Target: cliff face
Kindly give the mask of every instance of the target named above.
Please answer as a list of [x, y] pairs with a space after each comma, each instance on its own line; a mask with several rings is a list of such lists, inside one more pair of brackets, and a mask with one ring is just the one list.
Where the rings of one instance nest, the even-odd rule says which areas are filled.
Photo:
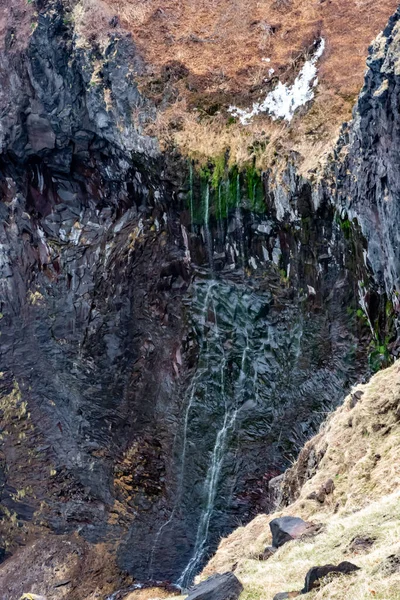
[[[396, 113], [387, 112], [395, 103], [397, 74], [391, 55], [396, 46], [396, 14], [380, 43], [381, 59], [375, 49], [350, 136], [344, 134], [334, 163], [320, 185], [297, 174], [293, 156], [282, 177], [215, 164], [200, 172], [173, 150], [161, 153], [157, 140], [146, 133], [159, 116], [154, 103], [139, 92], [137, 85], [147, 68], [130, 35], [111, 18], [107, 37], [85, 45], [78, 34], [75, 7], [61, 2], [37, 2], [36, 11], [16, 1], [1, 16], [0, 170], [1, 410], [2, 448], [0, 471], [0, 501], [3, 513], [1, 544], [9, 555], [29, 539], [49, 531], [68, 535], [77, 530], [89, 543], [104, 542], [121, 567], [140, 579], [169, 579], [186, 585], [199, 569], [221, 535], [272, 504], [267, 492], [269, 479], [282, 472], [350, 385], [368, 373], [367, 358], [373, 340], [374, 369], [388, 359], [380, 337], [391, 336], [394, 315], [383, 292], [391, 296], [396, 267], [381, 277], [383, 257], [396, 253], [396, 230], [389, 225], [396, 209], [396, 157], [383, 113], [396, 131]], [[384, 202], [379, 192], [384, 177], [389, 195]], [[360, 296], [364, 315], [357, 314]], [[349, 223], [356, 216], [361, 227]], [[346, 174], [350, 167], [357, 180]]]
[[372, 45], [368, 59], [365, 83], [356, 106], [346, 146], [339, 142], [338, 154], [344, 153], [344, 158], [338, 171], [337, 202], [348, 213], [350, 218], [357, 218], [368, 244], [368, 256], [377, 280], [397, 301], [399, 282], [399, 264], [398, 197], [399, 191], [398, 170], [399, 158], [397, 149], [398, 145], [398, 130], [399, 114], [398, 110], [399, 78], [398, 54], [399, 36], [399, 11], [390, 20], [387, 26]]
[[[138, 118], [146, 118], [154, 109], [139, 96], [133, 76], [141, 69], [130, 39], [110, 40], [103, 75], [117, 100], [114, 108], [107, 111], [102, 91], [91, 84], [93, 56], [74, 46], [68, 14], [60, 2], [38, 5], [38, 13], [26, 30], [33, 30], [25, 47], [21, 47], [21, 32], [6, 31], [2, 55], [1, 204], [1, 333], [3, 420], [4, 439], [2, 505], [24, 518], [44, 511], [56, 532], [83, 529], [94, 541], [107, 530], [109, 514], [115, 500], [114, 479], [122, 475], [115, 465], [124, 462], [124, 453], [134, 438], [138, 446], [136, 462], [128, 466], [128, 475], [138, 488], [156, 496], [162, 491], [163, 462], [160, 458], [161, 437], [168, 448], [175, 431], [157, 423], [158, 401], [166, 408], [174, 397], [174, 377], [171, 357], [180, 343], [182, 325], [180, 298], [187, 285], [187, 267], [179, 223], [168, 208], [168, 184], [162, 184], [162, 168], [156, 141], [140, 134], [132, 119], [133, 110]], [[140, 469], [144, 462], [153, 475], [154, 486], [148, 491]], [[16, 502], [18, 492], [27, 502]], [[179, 408], [170, 407], [171, 418]]]

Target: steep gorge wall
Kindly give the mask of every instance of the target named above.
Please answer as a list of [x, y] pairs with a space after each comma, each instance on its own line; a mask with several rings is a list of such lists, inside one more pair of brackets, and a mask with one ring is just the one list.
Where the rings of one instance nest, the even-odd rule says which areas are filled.
[[[33, 531], [37, 536], [44, 525], [59, 533], [79, 530], [88, 540], [114, 543], [120, 565], [138, 577], [177, 580], [199, 545], [198, 569], [219, 538], [238, 522], [268, 508], [267, 480], [283, 470], [352, 383], [366, 374], [371, 331], [364, 319], [357, 318], [360, 284], [371, 324], [383, 331], [387, 326], [386, 301], [378, 268], [381, 259], [365, 264], [363, 237], [338, 210], [356, 211], [372, 258], [375, 247], [362, 185], [372, 190], [360, 175], [357, 189], [348, 191], [347, 162], [337, 162], [334, 182], [330, 173], [319, 187], [299, 176], [291, 164], [278, 184], [267, 172], [258, 180], [263, 208], [256, 211], [245, 173], [225, 173], [216, 188], [206, 177], [190, 176], [188, 164], [175, 152], [161, 154], [156, 140], [143, 133], [143, 124], [157, 117], [153, 104], [139, 94], [135, 81], [144, 66], [129, 35], [111, 34], [105, 47], [81, 47], [74, 34], [70, 8], [60, 2], [40, 2], [29, 39], [24, 45], [18, 32], [6, 27], [1, 62], [1, 225], [0, 231], [2, 446], [0, 483], [3, 545], [11, 552]], [[204, 524], [206, 535], [197, 545], [198, 522], [203, 522], [213, 472], [216, 476], [212, 509]], [[218, 214], [218, 191], [233, 191], [224, 215]], [[360, 160], [356, 142], [351, 142], [347, 160]], [[375, 152], [361, 142], [367, 160], [375, 164]], [[197, 208], [195, 221], [191, 217], [190, 200]], [[388, 71], [387, 76], [396, 88], [396, 74]], [[235, 420], [224, 433], [224, 418]], [[396, 231], [387, 231], [394, 248]], [[15, 513], [16, 527], [5, 516]], [[368, 78], [363, 99], [369, 96]], [[351, 136], [357, 139], [357, 121]]]

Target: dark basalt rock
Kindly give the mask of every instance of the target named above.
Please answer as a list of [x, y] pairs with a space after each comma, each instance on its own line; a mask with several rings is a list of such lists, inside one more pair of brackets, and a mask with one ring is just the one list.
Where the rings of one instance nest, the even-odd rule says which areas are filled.
[[272, 546], [267, 546], [262, 553], [258, 556], [258, 560], [263, 561], [267, 560], [273, 556], [277, 550], [278, 549]]
[[190, 589], [186, 600], [237, 600], [243, 590], [243, 586], [233, 573], [228, 572], [224, 574], [217, 574]]
[[282, 517], [272, 520], [270, 523], [270, 527], [272, 535], [272, 543], [273, 547], [278, 548], [280, 547], [289, 541], [299, 538], [310, 528], [310, 524], [297, 517]]
[[[356, 229], [350, 237], [338, 227], [332, 189], [324, 189], [317, 208], [312, 187], [289, 165], [278, 191], [266, 172], [262, 180], [264, 213], [251, 214], [245, 197], [239, 220], [235, 207], [220, 222], [211, 214], [208, 234], [203, 219], [190, 223], [188, 165], [174, 151], [162, 156], [156, 140], [141, 133], [132, 115], [142, 124], [156, 117], [154, 104], [139, 93], [135, 78], [144, 73], [143, 62], [132, 41], [112, 18], [106, 49], [80, 49], [62, 1], [38, 2], [35, 26], [22, 52], [12, 45], [0, 53], [0, 257], [1, 397], [11, 399], [12, 418], [3, 410], [0, 417], [4, 445], [0, 468], [0, 494], [11, 503], [13, 490], [28, 490], [23, 502], [14, 506], [21, 530], [40, 508], [40, 520], [58, 534], [77, 530], [90, 541], [118, 542], [118, 564], [139, 579], [177, 580], [195, 552], [197, 530], [208, 497], [205, 489], [212, 456], [217, 458], [218, 476], [205, 547], [212, 551], [220, 537], [261, 511], [268, 511], [275, 501], [268, 494], [268, 482], [281, 473], [352, 383], [365, 373], [370, 331], [355, 320], [360, 280], [369, 282], [369, 301], [376, 318], [385, 313], [385, 297], [379, 295], [364, 261], [364, 241]], [[284, 503], [314, 471], [322, 455], [302, 454], [302, 472], [284, 496]], [[225, 416], [221, 408], [228, 404], [236, 421], [227, 434], [220, 457], [215, 449]], [[198, 205], [203, 206], [204, 181], [197, 177], [191, 190]], [[101, 83], [92, 80], [94, 65], [101, 59]], [[234, 190], [247, 193], [239, 176]], [[180, 77], [176, 64], [165, 76]], [[383, 108], [379, 103], [371, 116], [371, 124]], [[366, 153], [371, 153], [370, 138], [365, 137]], [[105, 91], [112, 97], [112, 106], [106, 106]], [[216, 289], [206, 302], [211, 281]], [[284, 530], [280, 542], [293, 536]], [[207, 557], [204, 552], [197, 565], [198, 570]]]
[[330, 574], [340, 574], [345, 575], [353, 573], [361, 569], [350, 562], [345, 561], [336, 566], [331, 564], [330, 564], [313, 568], [309, 570], [306, 576], [305, 581], [305, 585], [301, 593], [305, 594], [318, 587], [320, 580]]
[[[400, 115], [398, 101], [400, 79], [397, 67], [398, 24], [400, 17], [400, 9], [397, 9], [380, 37], [372, 44], [367, 62], [367, 69], [364, 86], [360, 94], [354, 113], [354, 119], [350, 126], [346, 126], [337, 149], [337, 154], [346, 148], [350, 151], [345, 160], [334, 165], [337, 191], [337, 202], [342, 211], [346, 211], [349, 218], [356, 218], [368, 243], [368, 259], [374, 272], [376, 281], [390, 294], [399, 289], [400, 273], [400, 256], [398, 250], [398, 224], [400, 217], [400, 204], [398, 200], [400, 191], [399, 165], [400, 161], [397, 150], [400, 138]], [[397, 311], [400, 306], [395, 302]]]

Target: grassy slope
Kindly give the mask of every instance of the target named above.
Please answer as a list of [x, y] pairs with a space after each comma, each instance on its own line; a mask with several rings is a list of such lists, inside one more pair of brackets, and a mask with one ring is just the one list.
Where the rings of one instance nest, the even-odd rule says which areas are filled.
[[[308, 597], [315, 599], [360, 600], [368, 599], [393, 600], [400, 598], [400, 571], [394, 574], [383, 573], [377, 567], [387, 556], [400, 551], [400, 363], [374, 376], [368, 384], [356, 388], [364, 392], [359, 402], [352, 409], [352, 397], [348, 397], [343, 405], [329, 419], [321, 432], [306, 445], [298, 461], [287, 475], [287, 483], [293, 487], [297, 478], [301, 483], [306, 463], [310, 464], [313, 456], [323, 456], [313, 476], [304, 483], [295, 502], [280, 512], [272, 515], [260, 515], [248, 525], [237, 530], [220, 544], [219, 549], [202, 574], [202, 578], [216, 572], [223, 572], [233, 568], [245, 587], [241, 600], [271, 600], [276, 592], [302, 589], [307, 569], [314, 566], [349, 560], [361, 567], [361, 571], [352, 576], [335, 579], [317, 592], [310, 593]], [[265, 562], [257, 560], [258, 555], [271, 541], [268, 525], [271, 519], [283, 515], [296, 515], [325, 525], [323, 532], [309, 540], [292, 542], [280, 549], [272, 558]], [[310, 493], [319, 489], [329, 478], [335, 481], [334, 493], [328, 496], [323, 504], [306, 498]], [[367, 551], [358, 553], [349, 546], [356, 537], [374, 538], [375, 542]]]
[[[220, 155], [229, 149], [232, 162], [243, 164], [255, 158], [259, 166], [270, 167], [281, 158], [285, 162], [289, 152], [296, 151], [304, 172], [316, 166], [318, 160], [332, 149], [342, 122], [351, 118], [351, 111], [362, 84], [368, 45], [384, 26], [397, 5], [397, 0], [264, 0], [184, 0], [79, 0], [77, 11], [80, 15], [79, 28], [86, 37], [103, 36], [113, 15], [119, 15], [122, 27], [132, 32], [135, 43], [147, 66], [140, 85], [144, 94], [154, 98], [158, 106], [158, 119], [148, 130], [165, 142], [177, 145], [183, 153], [199, 158]], [[277, 79], [268, 81], [271, 67], [275, 70], [274, 75], [284, 82], [293, 82], [314, 42], [322, 35], [326, 41], [326, 50], [319, 64], [319, 83], [316, 100], [306, 109], [300, 110], [291, 124], [272, 121], [267, 115], [260, 115], [247, 128], [229, 118], [227, 108], [232, 104], [245, 108], [262, 98], [276, 85]]]

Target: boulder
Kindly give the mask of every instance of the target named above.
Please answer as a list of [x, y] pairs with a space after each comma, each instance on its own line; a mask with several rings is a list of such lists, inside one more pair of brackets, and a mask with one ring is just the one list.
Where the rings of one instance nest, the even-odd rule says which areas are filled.
[[272, 543], [273, 547], [278, 548], [280, 547], [289, 541], [298, 538], [305, 533], [310, 526], [309, 524], [300, 518], [296, 517], [282, 517], [272, 520], [270, 523], [270, 527], [272, 535]]
[[336, 566], [332, 564], [321, 566], [311, 568], [308, 572], [305, 579], [305, 585], [302, 591], [302, 594], [305, 594], [318, 587], [319, 581], [321, 579], [329, 574], [349, 574], [359, 570], [359, 567], [349, 562], [345, 561]]
[[295, 591], [291, 591], [293, 592], [287, 592], [279, 593], [274, 596], [273, 600], [286, 600], [291, 598], [295, 598], [301, 595], [301, 592]]
[[272, 505], [276, 508], [280, 505], [281, 501], [282, 493], [282, 487], [284, 480], [284, 474], [275, 477], [271, 479], [268, 483], [268, 492], [270, 497], [270, 501]]
[[332, 479], [330, 479], [322, 485], [321, 486], [317, 492], [314, 491], [307, 496], [307, 499], [316, 500], [322, 504], [323, 504], [326, 498], [326, 496], [332, 494], [335, 488], [335, 487], [334, 483]]
[[277, 550], [278, 549], [272, 546], [267, 546], [262, 553], [258, 556], [258, 560], [264, 561], [269, 559]]
[[355, 537], [348, 546], [347, 551], [351, 553], [358, 554], [368, 552], [375, 543], [375, 538], [369, 537]]
[[375, 572], [380, 573], [385, 576], [392, 575], [400, 571], [400, 552], [389, 556], [381, 562], [375, 570]]
[[243, 590], [243, 586], [234, 574], [228, 571], [227, 573], [214, 575], [190, 589], [186, 600], [237, 600]]

